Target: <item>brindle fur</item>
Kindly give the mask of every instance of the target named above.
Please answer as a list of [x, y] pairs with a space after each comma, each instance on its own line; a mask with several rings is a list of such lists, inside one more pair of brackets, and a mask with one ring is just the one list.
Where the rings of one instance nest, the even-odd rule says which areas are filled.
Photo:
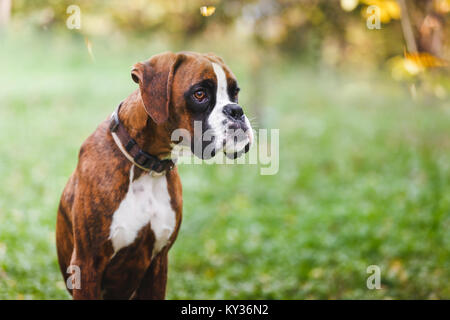
[[[120, 151], [109, 132], [109, 116], [83, 144], [80, 150], [78, 163], [62, 194], [58, 211], [56, 231], [57, 251], [61, 271], [66, 282], [70, 274], [66, 272], [69, 265], [78, 265], [81, 270], [81, 289], [69, 290], [74, 299], [161, 299], [165, 297], [168, 251], [176, 239], [182, 219], [182, 191], [180, 179], [176, 167], [166, 175], [167, 183], [172, 207], [176, 215], [176, 227], [168, 243], [152, 260], [151, 256], [154, 240], [154, 236], [150, 224], [141, 229], [133, 244], [118, 251], [111, 260], [114, 251], [109, 237], [112, 217], [128, 190], [131, 164]], [[140, 88], [124, 100], [119, 117], [131, 135], [144, 150], [151, 154], [163, 157], [171, 152], [170, 134], [175, 128], [184, 128], [193, 134], [193, 117], [187, 109], [183, 94], [193, 84], [205, 78], [214, 78], [211, 62], [220, 63], [228, 77], [235, 79], [233, 75], [220, 58], [210, 54], [204, 55], [184, 52], [179, 54], [167, 53], [155, 56], [143, 63], [137, 64], [133, 70], [133, 78], [139, 82]], [[144, 173], [141, 169], [135, 168], [134, 180]]]

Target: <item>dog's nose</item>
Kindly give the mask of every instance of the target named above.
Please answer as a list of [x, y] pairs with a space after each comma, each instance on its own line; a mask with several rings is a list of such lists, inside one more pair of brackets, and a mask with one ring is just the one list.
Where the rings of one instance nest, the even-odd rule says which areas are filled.
[[229, 104], [223, 107], [223, 113], [229, 117], [233, 120], [240, 120], [243, 118], [244, 112], [243, 114], [243, 109], [237, 104]]

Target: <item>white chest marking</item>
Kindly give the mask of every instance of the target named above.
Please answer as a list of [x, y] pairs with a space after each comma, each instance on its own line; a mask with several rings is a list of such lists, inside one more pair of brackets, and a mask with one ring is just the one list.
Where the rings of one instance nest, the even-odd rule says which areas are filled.
[[152, 258], [166, 245], [174, 230], [176, 221], [175, 214], [170, 204], [170, 196], [168, 192], [166, 176], [152, 176], [149, 174], [144, 174], [133, 182], [134, 168], [134, 164], [130, 171], [130, 182], [127, 194], [113, 215], [112, 223], [110, 227], [110, 239], [112, 242], [115, 254], [122, 248], [128, 246], [134, 242], [141, 228], [150, 223], [151, 228], [155, 236], [155, 242], [152, 254]]

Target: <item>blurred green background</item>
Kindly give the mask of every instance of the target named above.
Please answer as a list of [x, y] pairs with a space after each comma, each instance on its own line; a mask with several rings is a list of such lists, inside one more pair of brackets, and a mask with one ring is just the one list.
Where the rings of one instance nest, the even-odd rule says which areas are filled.
[[[130, 79], [130, 66], [159, 52], [185, 50], [213, 52], [223, 57], [236, 75], [241, 88], [240, 101], [259, 128], [280, 129], [280, 166], [277, 175], [261, 176], [260, 165], [181, 165], [179, 169], [184, 188], [184, 217], [179, 237], [170, 253], [168, 299], [450, 299], [450, 117], [448, 60], [449, 56], [448, 31], [449, 1], [407, 1], [408, 21], [401, 9], [405, 1], [267, 1], [47, 1], [13, 0], [0, 0], [0, 259], [0, 299], [69, 299], [57, 264], [55, 242], [55, 220], [60, 194], [76, 163], [80, 144], [136, 86]], [[67, 7], [73, 3], [81, 8], [81, 29], [66, 28]], [[368, 265], [381, 267], [381, 290], [369, 290], [366, 285]], [[380, 8], [381, 30], [367, 28], [367, 7], [372, 4]], [[215, 12], [209, 16], [199, 14], [201, 5], [215, 6]]]

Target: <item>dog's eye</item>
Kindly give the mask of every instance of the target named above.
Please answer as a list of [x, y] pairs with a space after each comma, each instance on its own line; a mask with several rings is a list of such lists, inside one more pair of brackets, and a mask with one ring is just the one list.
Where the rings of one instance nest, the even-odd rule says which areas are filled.
[[200, 89], [201, 90], [197, 90], [193, 95], [197, 101], [202, 102], [204, 101], [206, 97], [206, 93], [205, 91]]

